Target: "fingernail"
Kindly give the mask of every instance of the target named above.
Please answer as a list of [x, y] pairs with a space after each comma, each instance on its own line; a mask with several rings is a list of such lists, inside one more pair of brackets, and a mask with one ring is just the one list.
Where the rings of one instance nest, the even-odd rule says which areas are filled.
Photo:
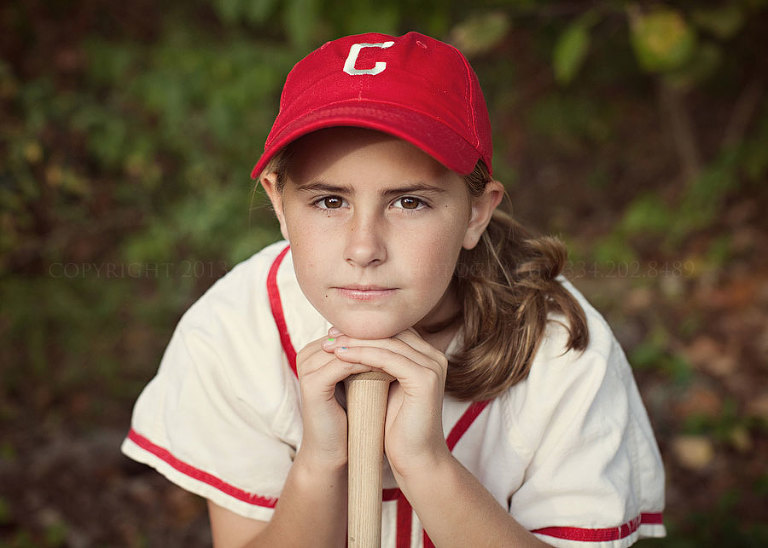
[[333, 344], [335, 340], [336, 339], [332, 337], [328, 337], [322, 344], [321, 346], [326, 349], [331, 347]]
[[337, 352], [344, 352], [348, 350], [348, 347], [344, 346], [337, 348]]
[[341, 334], [341, 332], [338, 328], [334, 327], [331, 327], [328, 332], [328, 335], [332, 337], [333, 337], [337, 336]]

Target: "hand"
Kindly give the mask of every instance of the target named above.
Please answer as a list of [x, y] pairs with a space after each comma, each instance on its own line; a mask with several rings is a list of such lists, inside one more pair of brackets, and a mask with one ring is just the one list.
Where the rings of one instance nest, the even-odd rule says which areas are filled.
[[391, 338], [376, 340], [362, 340], [340, 335], [333, 341], [326, 341], [322, 346], [328, 351], [332, 351], [338, 359], [350, 363], [357, 363], [386, 372], [397, 379], [390, 387], [385, 426], [385, 451], [396, 477], [401, 477], [432, 467], [440, 458], [451, 457], [445, 441], [442, 424], [442, 408], [447, 367], [447, 360], [444, 355], [425, 341], [411, 328]]
[[303, 457], [321, 466], [340, 467], [347, 464], [347, 428], [346, 413], [335, 398], [336, 384], [352, 374], [370, 371], [371, 368], [360, 364], [338, 359], [332, 352], [324, 350], [323, 345], [328, 343], [328, 338], [321, 338], [306, 345], [297, 355], [297, 371], [299, 379], [302, 407], [303, 435], [300, 451]]

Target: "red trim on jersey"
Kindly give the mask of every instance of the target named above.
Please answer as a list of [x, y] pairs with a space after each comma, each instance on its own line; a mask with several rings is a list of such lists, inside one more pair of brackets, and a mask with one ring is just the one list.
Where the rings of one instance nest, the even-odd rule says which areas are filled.
[[291, 246], [286, 246], [276, 258], [273, 262], [270, 268], [267, 279], [267, 290], [271, 309], [274, 320], [278, 329], [280, 341], [287, 358], [290, 366], [294, 373], [297, 374], [296, 357], [297, 354], [292, 344], [285, 319], [278, 286], [277, 281], [277, 276], [279, 268]]
[[168, 450], [155, 444], [131, 428], [127, 437], [138, 446], [159, 458], [178, 471], [190, 477], [207, 484], [239, 500], [254, 505], [270, 508], [274, 508], [277, 502], [277, 498], [262, 496], [250, 493], [233, 486], [214, 476], [182, 461], [173, 456]]
[[[397, 548], [409, 548], [412, 531], [412, 507], [399, 488], [384, 489], [382, 495], [383, 501], [390, 501], [397, 500], [396, 544]], [[451, 452], [458, 442], [477, 418], [491, 401], [483, 401], [481, 402], [474, 402], [468, 407], [447, 436], [446, 442]], [[435, 548], [425, 529], [423, 535], [424, 548]]]
[[642, 513], [640, 517], [641, 517], [641, 524], [652, 525], [663, 525], [663, 513]]
[[597, 529], [589, 529], [573, 527], [548, 527], [535, 530], [531, 532], [562, 539], [589, 542], [598, 542], [619, 540], [629, 536], [638, 530], [641, 524], [663, 524], [663, 517], [662, 513], [643, 513], [634, 519], [617, 527]]
[[412, 507], [402, 492], [400, 492], [397, 503], [396, 536], [396, 548], [410, 548], [411, 544], [412, 520]]
[[456, 423], [446, 439], [447, 447], [452, 451], [457, 443], [473, 423], [480, 414], [490, 402], [490, 400], [486, 400], [487, 401], [474, 402], [470, 405], [461, 417]]
[[398, 500], [401, 494], [400, 488], [386, 488], [382, 490], [382, 501], [389, 502]]

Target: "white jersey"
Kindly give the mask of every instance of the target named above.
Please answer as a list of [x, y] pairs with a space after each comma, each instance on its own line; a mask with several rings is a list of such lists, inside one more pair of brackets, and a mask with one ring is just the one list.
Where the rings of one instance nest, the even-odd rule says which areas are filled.
[[[238, 514], [260, 520], [269, 521], [303, 436], [296, 368], [296, 351], [311, 341], [326, 335], [330, 325], [308, 302], [297, 284], [287, 243], [279, 241], [240, 264], [211, 287], [183, 316], [166, 350], [156, 377], [147, 385], [135, 405], [132, 427], [121, 448], [127, 456], [152, 466], [178, 485]], [[664, 470], [650, 424], [626, 358], [604, 320], [569, 283], [563, 282], [585, 309], [590, 335], [589, 345], [584, 352], [564, 351], [567, 333], [560, 323], [551, 321], [527, 378], [490, 402], [463, 402], [446, 395], [442, 412], [446, 441], [455, 456], [517, 521], [547, 543], [557, 546], [625, 547], [642, 537], [663, 537]], [[382, 546], [389, 548], [433, 546], [414, 512], [398, 487], [385, 461], [382, 520]]]

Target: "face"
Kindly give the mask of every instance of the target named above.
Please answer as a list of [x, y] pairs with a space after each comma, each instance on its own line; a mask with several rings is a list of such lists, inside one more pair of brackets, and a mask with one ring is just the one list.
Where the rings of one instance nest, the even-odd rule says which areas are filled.
[[412, 326], [420, 327], [437, 323], [453, 316], [459, 309], [450, 284], [460, 250], [475, 246], [501, 196], [471, 197], [463, 179], [417, 148], [402, 140], [374, 131], [351, 128], [334, 128], [313, 133], [295, 143], [285, 186], [280, 192], [276, 187], [274, 173], [261, 179], [273, 203], [284, 235], [290, 242], [297, 278], [306, 297], [325, 318], [347, 335], [365, 339], [390, 337]]

